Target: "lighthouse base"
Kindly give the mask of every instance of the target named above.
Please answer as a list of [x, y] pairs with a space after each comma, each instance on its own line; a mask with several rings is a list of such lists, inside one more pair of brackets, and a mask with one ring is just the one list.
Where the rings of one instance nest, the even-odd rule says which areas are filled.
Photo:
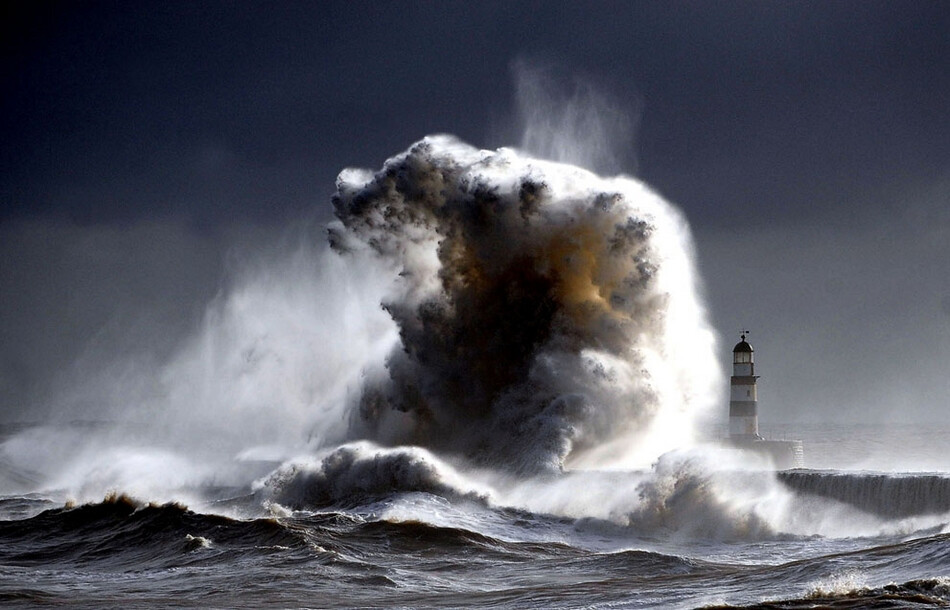
[[799, 440], [771, 440], [754, 438], [730, 438], [725, 440], [726, 444], [737, 449], [754, 452], [768, 458], [773, 463], [776, 470], [784, 470], [804, 467], [804, 455], [803, 442]]

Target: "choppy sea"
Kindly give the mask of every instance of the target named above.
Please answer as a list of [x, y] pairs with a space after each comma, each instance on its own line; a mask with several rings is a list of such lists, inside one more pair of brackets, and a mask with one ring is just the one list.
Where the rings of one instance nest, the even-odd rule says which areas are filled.
[[[140, 488], [115, 488], [93, 501], [52, 485], [44, 473], [19, 460], [16, 448], [44, 429], [27, 426], [6, 427], [0, 450], [0, 598], [2, 606], [63, 605], [80, 607], [545, 608], [764, 607], [773, 608], [942, 607], [950, 604], [950, 427], [808, 425], [783, 427], [778, 433], [805, 440], [807, 468], [778, 473], [717, 456], [717, 450], [693, 449], [661, 457], [651, 469], [633, 472], [569, 471], [557, 476], [505, 481], [461, 471], [423, 451], [357, 444], [291, 464], [248, 462], [228, 475], [149, 495]], [[59, 429], [96, 434], [74, 424]]]

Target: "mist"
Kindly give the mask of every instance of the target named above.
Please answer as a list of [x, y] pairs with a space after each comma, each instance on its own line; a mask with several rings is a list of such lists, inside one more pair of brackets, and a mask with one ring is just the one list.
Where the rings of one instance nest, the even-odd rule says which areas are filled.
[[518, 121], [514, 132], [520, 134], [520, 148], [538, 157], [582, 167], [603, 175], [625, 174], [636, 175], [638, 146], [636, 139], [641, 113], [640, 99], [629, 95], [622, 100], [612, 95], [606, 83], [597, 82], [592, 75], [579, 74], [555, 63], [522, 57], [512, 62], [510, 67], [513, 80]]
[[59, 219], [39, 218], [0, 225], [0, 316], [4, 320], [0, 344], [0, 421], [41, 421], [46, 419], [95, 418], [105, 415], [94, 397], [82, 398], [80, 387], [92, 376], [99, 378], [108, 366], [120, 367], [131, 359], [141, 361], [141, 366], [153, 366], [163, 361], [196, 326], [207, 302], [219, 291], [226, 262], [226, 239], [198, 232], [181, 221], [156, 219], [127, 224], [79, 224]]

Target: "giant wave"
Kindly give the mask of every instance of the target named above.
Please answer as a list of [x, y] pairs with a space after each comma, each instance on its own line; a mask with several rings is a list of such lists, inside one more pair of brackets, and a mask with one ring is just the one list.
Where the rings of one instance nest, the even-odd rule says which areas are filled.
[[400, 280], [383, 305], [399, 328], [399, 342], [375, 371], [369, 372], [354, 409], [353, 434], [389, 444], [412, 444], [470, 458], [478, 463], [516, 471], [535, 472], [594, 462], [647, 463], [662, 451], [691, 443], [695, 420], [713, 404], [719, 369], [714, 354], [715, 342], [697, 294], [689, 231], [677, 210], [638, 181], [627, 177], [603, 178], [577, 167], [534, 159], [510, 149], [480, 151], [445, 135], [424, 139], [386, 162], [381, 171], [347, 170], [340, 174], [333, 202], [339, 222], [330, 227], [330, 243], [340, 254], [367, 248], [389, 264]]

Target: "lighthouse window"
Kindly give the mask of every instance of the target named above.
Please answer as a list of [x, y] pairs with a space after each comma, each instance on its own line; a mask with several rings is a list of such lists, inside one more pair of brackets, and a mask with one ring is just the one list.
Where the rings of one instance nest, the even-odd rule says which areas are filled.
[[751, 391], [749, 390], [747, 390], [747, 397], [750, 397], [751, 395]]

